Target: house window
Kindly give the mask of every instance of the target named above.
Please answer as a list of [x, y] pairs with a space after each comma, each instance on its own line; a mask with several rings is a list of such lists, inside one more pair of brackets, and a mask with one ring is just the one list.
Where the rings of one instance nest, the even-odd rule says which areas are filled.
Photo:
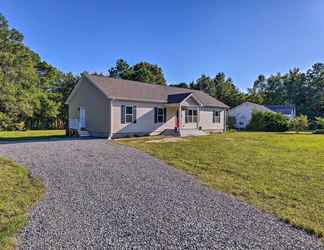
[[165, 123], [166, 121], [166, 108], [155, 107], [154, 110], [154, 119], [155, 123]]
[[196, 109], [189, 109], [185, 111], [185, 122], [188, 123], [197, 123], [198, 121], [198, 117], [197, 113], [198, 114]]
[[127, 123], [131, 123], [133, 120], [133, 107], [131, 106], [126, 106], [125, 118], [126, 122]]
[[220, 111], [213, 110], [213, 123], [220, 123]]
[[126, 105], [122, 105], [121, 108], [121, 122], [122, 124], [129, 123], [136, 123], [136, 106]]

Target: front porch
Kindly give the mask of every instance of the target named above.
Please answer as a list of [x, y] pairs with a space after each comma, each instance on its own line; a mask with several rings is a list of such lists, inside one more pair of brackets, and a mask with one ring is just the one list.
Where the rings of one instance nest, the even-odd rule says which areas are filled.
[[225, 113], [224, 109], [213, 107], [204, 106], [200, 103], [198, 99], [191, 95], [179, 97], [177, 102], [167, 104], [166, 107], [171, 107], [176, 110], [175, 117], [176, 122], [175, 131], [174, 135], [181, 136], [190, 136], [207, 135], [211, 132], [224, 132], [226, 124], [225, 121]]
[[164, 135], [183, 136], [191, 136], [208, 135], [209, 133], [205, 131], [202, 130], [202, 127], [200, 123], [200, 112], [201, 110], [199, 106], [195, 105], [184, 105], [176, 104], [178, 105], [173, 104], [175, 105], [166, 105], [171, 109], [176, 109], [175, 116], [175, 127], [173, 131], [165, 131]]

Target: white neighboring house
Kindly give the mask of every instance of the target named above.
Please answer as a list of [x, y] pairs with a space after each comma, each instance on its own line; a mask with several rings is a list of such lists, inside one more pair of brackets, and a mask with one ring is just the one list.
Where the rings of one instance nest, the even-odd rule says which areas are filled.
[[255, 110], [257, 111], [270, 112], [274, 113], [275, 112], [266, 107], [265, 106], [249, 102], [246, 102], [231, 109], [230, 108], [229, 115], [229, 116], [234, 117], [235, 117], [236, 121], [235, 127], [239, 129], [244, 129], [250, 123], [252, 116], [253, 111]]

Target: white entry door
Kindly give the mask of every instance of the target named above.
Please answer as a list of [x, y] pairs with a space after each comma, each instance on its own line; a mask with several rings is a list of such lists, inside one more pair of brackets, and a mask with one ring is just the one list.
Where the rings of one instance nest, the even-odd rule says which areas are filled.
[[85, 108], [84, 107], [80, 107], [80, 128], [85, 128], [86, 126], [86, 119], [85, 115], [86, 116], [85, 112]]

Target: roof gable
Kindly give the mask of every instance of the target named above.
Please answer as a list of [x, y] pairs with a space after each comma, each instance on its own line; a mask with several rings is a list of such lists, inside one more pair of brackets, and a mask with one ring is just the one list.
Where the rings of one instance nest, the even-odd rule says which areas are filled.
[[202, 105], [197, 98], [196, 99], [194, 95], [191, 95], [189, 96], [182, 101], [181, 105], [186, 106], [202, 106]]
[[273, 114], [273, 111], [266, 107], [266, 106], [250, 102], [245, 102], [235, 107], [230, 110], [231, 113], [236, 112], [234, 111], [241, 109], [239, 108], [248, 107], [252, 109], [252, 110], [256, 110], [266, 112], [272, 112]]
[[77, 83], [70, 94], [65, 102], [65, 104], [69, 104], [69, 103], [73, 97], [77, 92], [78, 90], [81, 86], [86, 80], [86, 83], [91, 84], [93, 86], [105, 96], [108, 98], [109, 98], [106, 93], [101, 90], [98, 86], [88, 79], [87, 79], [83, 77], [77, 82]]

